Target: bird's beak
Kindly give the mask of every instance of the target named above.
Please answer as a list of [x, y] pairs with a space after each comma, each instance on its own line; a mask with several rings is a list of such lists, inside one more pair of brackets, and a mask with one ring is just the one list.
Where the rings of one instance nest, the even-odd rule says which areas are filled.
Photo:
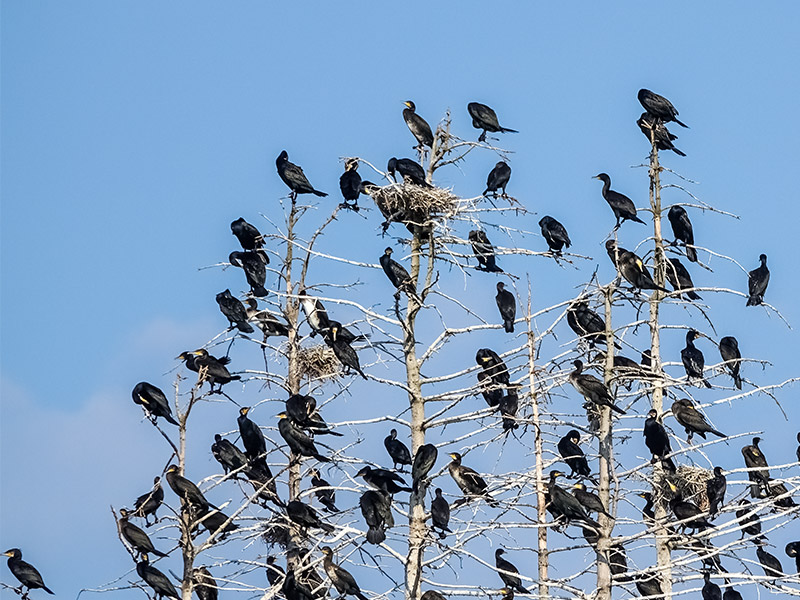
[[454, 453], [451, 453], [447, 455], [453, 459], [455, 459], [455, 455]]
[[410, 108], [410, 103], [406, 101], [402, 103], [407, 107]]
[[599, 179], [599, 177], [595, 176], [590, 177], [593, 179]]
[[669, 481], [667, 481], [667, 483], [670, 489], [673, 493], [678, 491], [676, 486]]
[[190, 354], [197, 356], [201, 355], [202, 353], [198, 350], [194, 351], [193, 350]]
[[5, 556], [9, 556], [8, 557], [14, 556], [12, 555], [14, 554], [9, 551], [2, 554]]

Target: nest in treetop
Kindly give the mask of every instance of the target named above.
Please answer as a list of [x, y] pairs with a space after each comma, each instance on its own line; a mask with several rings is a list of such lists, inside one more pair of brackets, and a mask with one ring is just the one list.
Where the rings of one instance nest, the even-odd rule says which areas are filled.
[[456, 213], [460, 207], [459, 198], [449, 190], [436, 187], [424, 187], [411, 183], [397, 183], [381, 187], [376, 186], [369, 189], [369, 193], [385, 218], [389, 222], [402, 222], [423, 225], [433, 217], [450, 216]]
[[297, 357], [299, 371], [305, 376], [312, 380], [333, 377], [339, 375], [341, 370], [341, 366], [332, 349], [322, 343], [314, 346], [300, 348]]
[[[675, 486], [684, 499], [697, 505], [700, 509], [705, 511], [709, 509], [709, 503], [706, 488], [706, 484], [709, 479], [713, 478], [713, 471], [698, 467], [681, 465], [677, 469], [676, 473], [668, 478], [670, 482]], [[666, 479], [662, 479], [659, 483], [658, 488], [658, 494], [666, 498], [671, 498], [675, 496], [670, 489]]]
[[279, 516], [267, 522], [264, 530], [261, 535], [267, 545], [278, 545], [285, 549], [289, 547], [291, 539], [290, 533], [290, 529], [284, 517]]

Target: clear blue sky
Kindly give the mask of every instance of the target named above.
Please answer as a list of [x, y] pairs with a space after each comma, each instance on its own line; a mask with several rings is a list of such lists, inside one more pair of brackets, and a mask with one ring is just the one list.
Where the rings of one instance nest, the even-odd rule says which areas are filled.
[[[0, 543], [22, 547], [53, 589], [65, 596], [108, 581], [128, 566], [108, 512], [144, 491], [165, 458], [164, 449], [130, 401], [130, 387], [142, 378], [168, 388], [178, 352], [199, 346], [224, 327], [213, 296], [226, 287], [239, 290], [241, 273], [197, 269], [224, 260], [235, 245], [227, 225], [240, 215], [266, 229], [261, 213], [279, 220], [278, 198], [287, 192], [275, 172], [274, 159], [284, 147], [317, 187], [332, 193], [320, 217], [338, 200], [339, 157], [357, 155], [383, 166], [390, 156], [410, 156], [412, 141], [401, 118], [402, 101], [412, 98], [430, 123], [452, 108], [454, 130], [466, 137], [475, 136], [464, 107], [473, 99], [496, 107], [502, 123], [522, 132], [502, 139], [513, 152], [510, 190], [535, 214], [522, 224], [531, 231], [542, 214], [553, 214], [567, 226], [578, 253], [594, 256], [606, 281], [612, 274], [601, 241], [614, 223], [592, 176], [603, 170], [640, 206], [646, 204], [646, 170], [629, 168], [645, 161], [648, 145], [634, 123], [641, 110], [635, 91], [644, 86], [670, 97], [691, 129], [673, 128], [686, 159], [667, 154], [663, 162], [700, 183], [691, 190], [707, 202], [742, 219], [691, 212], [698, 241], [754, 269], [759, 253], [768, 253], [773, 278], [766, 298], [799, 327], [796, 226], [800, 219], [795, 178], [798, 160], [798, 6], [675, 2], [654, 12], [638, 5], [486, 3], [276, 3], [36, 2], [13, 0], [2, 3], [2, 370]], [[708, 295], [719, 335], [735, 334], [745, 355], [771, 361], [764, 373], [751, 364], [745, 375], [766, 384], [796, 376], [797, 334], [761, 309], [744, 309], [742, 298]], [[771, 462], [789, 463], [799, 416], [796, 387], [778, 395], [794, 424], [786, 424], [770, 399], [761, 398], [729, 409], [720, 405], [712, 417], [723, 430], [766, 429]], [[375, 263], [384, 246], [375, 210], [366, 217], [342, 215], [326, 240], [328, 250]], [[529, 272], [542, 305], [568, 298], [596, 265], [561, 273], [548, 261], [509, 259], [515, 273]], [[479, 194], [496, 157], [483, 155], [437, 180], [465, 198]], [[695, 283], [746, 289], [746, 276], [736, 267], [714, 259], [714, 273], [695, 271]], [[651, 230], [630, 222], [620, 232], [622, 242], [634, 246]], [[479, 311], [493, 319], [493, 280], [485, 279]], [[727, 468], [742, 466], [736, 442], [718, 455]], [[675, 333], [664, 344], [675, 361], [684, 341]], [[675, 308], [671, 322], [685, 322], [689, 315]], [[498, 333], [487, 344], [511, 347]], [[525, 244], [544, 250], [544, 241], [534, 237]], [[214, 471], [210, 457], [202, 459], [206, 475]], [[674, 190], [666, 202], [687, 200]], [[706, 402], [724, 397], [721, 392], [708, 392]]]

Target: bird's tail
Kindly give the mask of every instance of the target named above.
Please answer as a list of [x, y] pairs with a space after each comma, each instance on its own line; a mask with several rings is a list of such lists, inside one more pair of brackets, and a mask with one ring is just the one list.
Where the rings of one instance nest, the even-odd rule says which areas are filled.
[[633, 216], [628, 219], [631, 220], [632, 220], [642, 224], [644, 224], [646, 225], [647, 223], [636, 216]]
[[48, 593], [49, 594], [54, 595], [54, 592], [47, 587], [48, 586], [42, 585], [42, 589]]
[[680, 156], [685, 157], [686, 155], [685, 153], [673, 146], [670, 149], [674, 152]]
[[251, 286], [252, 292], [255, 296], [262, 297], [266, 297], [268, 294], [267, 290], [261, 285], [254, 287]]
[[320, 521], [320, 528], [321, 528], [327, 533], [333, 533], [336, 529], [331, 525]]
[[328, 196], [328, 194], [324, 192], [319, 191], [314, 189], [313, 191], [312, 189], [312, 193], [319, 197], [324, 197]]
[[231, 375], [230, 378], [230, 380], [240, 380], [241, 378], [241, 376], [239, 375]]
[[689, 291], [686, 295], [691, 300], [700, 300], [701, 298], [697, 293], [693, 291]]
[[519, 593], [525, 594], [529, 594], [530, 592], [524, 587], [520, 584], [517, 584], [515, 587]]
[[719, 437], [727, 437], [725, 434], [717, 430], [712, 429], [710, 432]]
[[157, 550], [153, 549], [150, 553], [160, 557], [166, 557], [169, 555], [168, 554], [161, 552]]
[[[508, 128], [500, 127], [500, 132], [505, 133], [520, 133], [516, 130]], [[526, 593], [528, 592], [523, 592]]]
[[409, 492], [409, 493], [414, 491], [413, 488], [403, 486], [399, 486], [399, 490], [403, 492]]
[[361, 591], [357, 591], [355, 594], [359, 599], [360, 600], [368, 600], [368, 599]]
[[509, 333], [513, 333], [514, 331], [514, 320], [505, 320], [504, 323], [505, 332]]
[[367, 542], [371, 544], [376, 545], [380, 544], [386, 540], [386, 535], [384, 530], [380, 527], [370, 527], [368, 531], [366, 536]]
[[673, 118], [674, 122], [679, 125], [685, 128], [689, 128], [689, 126], [685, 124], [676, 118]]
[[755, 294], [757, 295], [750, 295], [746, 304], [746, 306], [754, 306], [761, 305], [763, 300], [762, 296]]
[[712, 385], [705, 379], [702, 379], [702, 381], [706, 388], [712, 389]]
[[697, 262], [698, 258], [697, 259], [697, 254], [695, 248], [692, 246], [687, 246], [689, 245], [685, 246], [686, 255], [687, 259], [691, 262]]
[[339, 510], [332, 501], [326, 501], [324, 504], [325, 510], [328, 512], [335, 513], [339, 512]]
[[313, 455], [318, 461], [323, 462], [331, 462], [331, 459], [325, 456], [318, 453]]
[[254, 331], [253, 327], [248, 323], [245, 321], [240, 321], [236, 323], [236, 326], [240, 332], [245, 333], [253, 333]]
[[[179, 423], [175, 420], [171, 414], [167, 414], [164, 418], [169, 422], [174, 425], [179, 426]], [[741, 389], [740, 386], [739, 389]]]
[[614, 404], [609, 404], [610, 408], [616, 412], [620, 414], [626, 414], [626, 411], [620, 408]]
[[741, 376], [737, 373], [738, 374], [734, 374], [734, 383], [736, 388], [740, 390], [742, 389], [742, 383]]

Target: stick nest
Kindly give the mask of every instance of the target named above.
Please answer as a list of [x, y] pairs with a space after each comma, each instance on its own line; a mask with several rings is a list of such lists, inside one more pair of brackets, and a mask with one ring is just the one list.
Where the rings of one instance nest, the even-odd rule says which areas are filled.
[[375, 187], [370, 190], [370, 194], [387, 221], [397, 221], [414, 223], [420, 225], [424, 224], [432, 218], [452, 215], [456, 213], [460, 206], [459, 198], [449, 190], [436, 187], [424, 187], [409, 183], [399, 183], [381, 187]]
[[300, 348], [297, 358], [299, 369], [302, 374], [312, 380], [338, 376], [341, 370], [341, 366], [332, 349], [322, 343], [314, 346]]
[[[709, 509], [709, 503], [706, 488], [707, 481], [713, 478], [713, 471], [698, 467], [682, 465], [677, 467], [677, 472], [668, 478], [678, 490], [685, 500], [690, 501], [697, 505], [700, 509], [705, 511]], [[662, 479], [659, 483], [659, 494], [663, 497], [671, 499], [674, 495], [669, 488], [666, 479]]]
[[285, 549], [289, 547], [291, 539], [290, 532], [290, 528], [287, 524], [285, 518], [279, 516], [267, 522], [263, 532], [261, 535], [267, 545], [277, 545]]

